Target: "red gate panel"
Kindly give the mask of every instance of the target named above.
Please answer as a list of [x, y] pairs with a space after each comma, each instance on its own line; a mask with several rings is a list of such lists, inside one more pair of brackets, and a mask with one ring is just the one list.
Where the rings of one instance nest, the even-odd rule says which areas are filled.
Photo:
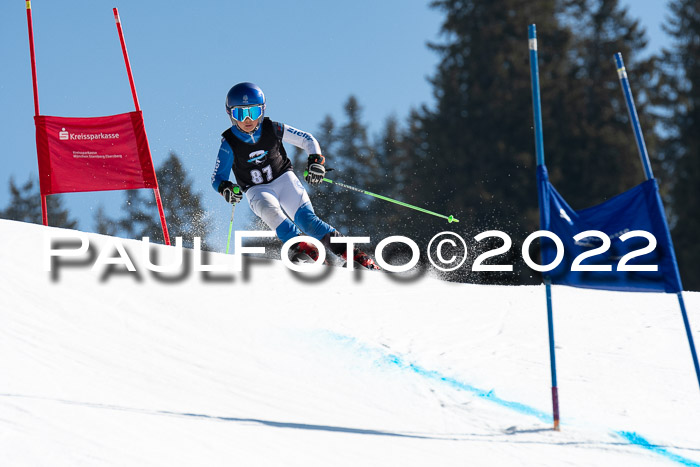
[[71, 118], [48, 116], [35, 116], [41, 194], [46, 195], [59, 193], [150, 188], [157, 188], [157, 184], [141, 112], [137, 111], [112, 116], [85, 118]]

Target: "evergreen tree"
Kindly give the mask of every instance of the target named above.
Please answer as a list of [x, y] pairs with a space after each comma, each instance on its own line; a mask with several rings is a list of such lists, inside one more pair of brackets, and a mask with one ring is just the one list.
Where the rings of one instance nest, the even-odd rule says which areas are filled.
[[[545, 146], [553, 181], [567, 201], [576, 209], [588, 207], [620, 193], [642, 182], [644, 175], [617, 74], [613, 55], [622, 52], [635, 93], [636, 104], [649, 152], [654, 154], [655, 140], [650, 114], [646, 111], [649, 93], [649, 77], [653, 69], [651, 60], [638, 61], [637, 57], [647, 43], [638, 21], [630, 18], [626, 8], [620, 7], [618, 0], [568, 0], [568, 22], [576, 33], [570, 51], [570, 65], [565, 79], [568, 87], [559, 107], [562, 116], [556, 120], [557, 126], [545, 136]], [[554, 101], [546, 105], [557, 105]]]
[[186, 172], [180, 160], [175, 153], [171, 153], [169, 158], [163, 164], [157, 174], [163, 198], [168, 200], [164, 204], [169, 230], [175, 233], [170, 236], [180, 236], [189, 244], [194, 237], [201, 237], [203, 246], [206, 246], [206, 238], [210, 229], [210, 221], [202, 205], [201, 194], [192, 191], [192, 181]]
[[0, 217], [12, 220], [42, 224], [42, 219], [40, 195], [35, 188], [35, 183], [34, 179], [30, 178], [20, 187], [17, 186], [12, 176], [9, 185], [10, 197], [11, 197], [8, 205], [4, 210], [0, 212]]
[[[42, 219], [41, 200], [40, 190], [38, 181], [31, 176], [22, 186], [17, 186], [13, 178], [10, 179], [10, 201], [5, 210], [0, 211], [0, 217], [8, 219], [39, 224], [43, 223]], [[48, 224], [51, 226], [72, 229], [77, 229], [78, 225], [77, 220], [71, 218], [69, 211], [63, 205], [63, 201], [60, 195], [50, 195], [46, 197], [48, 218]]]
[[[192, 183], [176, 153], [172, 153], [156, 171], [169, 233], [172, 242], [178, 236], [183, 237], [183, 245], [190, 248], [193, 246], [193, 237], [200, 237], [202, 241], [202, 248], [206, 248], [210, 222], [201, 202], [201, 194], [192, 191]], [[164, 242], [163, 234], [155, 200], [150, 190], [128, 190], [126, 194], [125, 203], [123, 209], [124, 215], [118, 222], [121, 230], [130, 238], [140, 239], [144, 236], [148, 236], [151, 242]]]
[[320, 130], [315, 136], [322, 150], [323, 154], [334, 154], [336, 149], [337, 138], [335, 122], [329, 114], [324, 119], [320, 126]]
[[[472, 0], [438, 0], [431, 4], [447, 13], [441, 30], [447, 38], [446, 43], [430, 45], [442, 58], [433, 80], [435, 107], [421, 111], [421, 127], [426, 135], [427, 157], [422, 158], [422, 179], [434, 187], [429, 193], [439, 210], [453, 212], [475, 234], [492, 228], [509, 233], [514, 243], [509, 254], [501, 257], [503, 263], [516, 263], [515, 274], [479, 274], [469, 280], [528, 283], [538, 279], [520, 260], [520, 242], [539, 225], [535, 176], [535, 156], [529, 59], [524, 43], [529, 22], [537, 24], [545, 152], [551, 180], [576, 210], [594, 205], [644, 180], [612, 57], [616, 51], [622, 52], [629, 67], [638, 78], [635, 87], [643, 126], [651, 130], [645, 112], [651, 63], [638, 61], [636, 53], [645, 47], [644, 33], [617, 0], [498, 0], [487, 2]], [[647, 131], [647, 147], [654, 150], [653, 132]], [[475, 245], [477, 250], [500, 245], [500, 240], [492, 245]]]
[[[378, 176], [374, 183], [374, 191], [380, 194], [412, 204], [423, 205], [424, 201], [416, 185], [415, 166], [409, 140], [410, 130], [404, 130], [395, 116], [390, 116], [385, 122], [383, 130], [374, 144], [378, 169]], [[372, 214], [376, 220], [376, 232], [371, 232], [372, 236], [382, 237], [399, 234], [410, 236], [415, 236], [417, 231], [413, 225], [416, 218], [406, 208], [382, 201], [374, 203]]]
[[404, 136], [398, 120], [395, 116], [390, 116], [385, 122], [384, 128], [379, 140], [374, 146], [377, 153], [377, 164], [379, 167], [379, 175], [378, 179], [375, 183], [380, 187], [382, 194], [392, 197], [400, 196], [408, 186], [413, 168], [413, 164], [405, 145]]
[[[318, 138], [323, 151], [328, 158], [327, 166], [335, 170], [328, 175], [345, 183], [371, 190], [378, 177], [378, 166], [374, 151], [370, 145], [366, 127], [361, 120], [361, 107], [355, 96], [350, 96], [344, 106], [346, 122], [336, 130], [334, 121], [328, 116], [324, 121]], [[313, 194], [314, 206], [319, 215], [341, 231], [349, 235], [368, 235], [372, 228], [374, 220], [368, 211], [373, 199], [336, 186], [322, 185], [308, 190]]]
[[127, 190], [125, 193], [125, 201], [122, 210], [124, 215], [117, 222], [121, 234], [127, 238], [135, 239], [139, 240], [146, 235], [152, 241], [162, 240], [163, 236], [161, 231], [161, 226], [158, 220], [158, 212], [151, 190]]
[[663, 69], [659, 104], [663, 106], [663, 139], [659, 153], [666, 176], [664, 181], [670, 188], [672, 236], [685, 289], [700, 290], [700, 245], [697, 240], [700, 236], [700, 143], [700, 59], [700, 4], [693, 0], [674, 0], [670, 2], [671, 18], [665, 30], [673, 37], [673, 48], [664, 51], [659, 62]]
[[[471, 237], [483, 231], [495, 229], [507, 232], [515, 241], [509, 257], [501, 257], [502, 262], [513, 263], [519, 256], [518, 242], [538, 227], [538, 217], [530, 78], [526, 41], [528, 23], [537, 23], [540, 48], [540, 70], [543, 87], [543, 119], [551, 125], [560, 123], [561, 115], [553, 115], [555, 108], [552, 101], [560, 98], [571, 84], [564, 81], [571, 38], [570, 31], [559, 24], [560, 9], [558, 1], [498, 0], [487, 2], [472, 0], [438, 0], [431, 4], [446, 13], [442, 28], [446, 43], [429, 45], [442, 59], [432, 80], [435, 99], [434, 108], [422, 108], [419, 126], [427, 139], [418, 147], [427, 155], [421, 159], [419, 174], [423, 184], [422, 193], [431, 200], [427, 209], [448, 212], [461, 220], [461, 233]], [[482, 273], [469, 280], [500, 282], [526, 281], [517, 274]], [[435, 234], [443, 227], [425, 219], [426, 235]], [[552, 132], [545, 129], [545, 139], [551, 152], [549, 136]], [[492, 247], [483, 243], [478, 248]]]
[[95, 226], [94, 225], [95, 232], [104, 235], [112, 236], [116, 236], [119, 230], [118, 224], [106, 214], [103, 206], [99, 205], [95, 214], [94, 218]]
[[[319, 130], [313, 133], [321, 148], [322, 154], [327, 158], [326, 167], [329, 172], [328, 177], [333, 178], [334, 173], [329, 169], [335, 169], [337, 161], [337, 157], [335, 156], [336, 142], [337, 137], [335, 123], [331, 116], [327, 115], [321, 124]], [[323, 219], [334, 225], [335, 218], [331, 217], [334, 208], [333, 203], [335, 193], [333, 192], [332, 188], [323, 183], [316, 187], [304, 184], [305, 187], [311, 197], [313, 206], [316, 213]], [[302, 174], [307, 165], [307, 157], [305, 152], [300, 149], [296, 149], [294, 162], [297, 174]]]
[[426, 190], [427, 182], [433, 183], [432, 177], [428, 180], [421, 178], [426, 174], [428, 165], [432, 163], [431, 154], [430, 140], [426, 126], [420, 115], [429, 115], [431, 113], [425, 105], [420, 110], [412, 109], [409, 114], [407, 127], [401, 133], [400, 137], [401, 141], [397, 165], [394, 169], [399, 180], [397, 187], [403, 199], [426, 203], [430, 201], [430, 190]]

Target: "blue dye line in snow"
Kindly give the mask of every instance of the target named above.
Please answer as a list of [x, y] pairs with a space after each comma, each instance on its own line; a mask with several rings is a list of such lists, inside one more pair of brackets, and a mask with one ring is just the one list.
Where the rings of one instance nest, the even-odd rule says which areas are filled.
[[405, 361], [402, 357], [394, 354], [387, 354], [378, 349], [373, 349], [361, 343], [352, 337], [329, 332], [327, 333], [331, 339], [342, 343], [350, 345], [362, 353], [371, 355], [377, 364], [396, 367], [402, 370], [410, 371], [422, 377], [432, 380], [441, 382], [456, 389], [463, 390], [482, 398], [525, 415], [533, 416], [544, 422], [552, 423], [553, 419], [551, 414], [542, 411], [519, 402], [509, 401], [496, 396], [493, 390], [487, 390], [481, 389], [443, 374], [437, 371], [426, 369], [414, 363]]
[[694, 461], [670, 452], [662, 446], [654, 445], [638, 434], [634, 432], [621, 431], [617, 431], [614, 433], [623, 438], [632, 445], [637, 446], [655, 453], [668, 459], [686, 466], [695, 467], [700, 467], [700, 463]]
[[[380, 365], [393, 366], [403, 370], [410, 371], [425, 378], [444, 383], [456, 389], [464, 390], [484, 399], [523, 414], [533, 416], [544, 422], [553, 423], [552, 415], [521, 403], [505, 400], [495, 395], [493, 390], [486, 391], [433, 370], [428, 370], [412, 362], [407, 362], [399, 356], [394, 354], [387, 354], [378, 349], [374, 349], [361, 343], [355, 338], [327, 331], [325, 334], [335, 341], [350, 345], [362, 353], [371, 355], [374, 360]], [[670, 452], [664, 447], [653, 444], [635, 432], [621, 431], [613, 431], [615, 435], [622, 438], [631, 445], [643, 448], [674, 462], [691, 467], [700, 467], [700, 463]]]
[[552, 423], [552, 415], [518, 402], [510, 401], [501, 398], [495, 395], [493, 390], [484, 390], [468, 384], [451, 377], [446, 376], [436, 371], [426, 369], [414, 363], [408, 363], [398, 356], [391, 354], [383, 357], [383, 361], [398, 368], [411, 371], [416, 374], [423, 377], [444, 383], [456, 389], [464, 390], [482, 398], [525, 415], [533, 416], [544, 422]]

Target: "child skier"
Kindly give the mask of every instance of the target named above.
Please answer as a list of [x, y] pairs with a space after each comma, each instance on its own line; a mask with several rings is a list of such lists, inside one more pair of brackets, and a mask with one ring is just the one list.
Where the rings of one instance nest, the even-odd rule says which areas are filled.
[[[241, 201], [244, 192], [247, 196], [252, 211], [274, 230], [282, 243], [296, 236], [305, 234], [319, 240], [327, 249], [346, 260], [346, 245], [342, 243], [331, 243], [329, 238], [342, 236], [339, 232], [316, 216], [307, 193], [293, 171], [293, 167], [282, 143], [286, 142], [302, 149], [308, 154], [306, 181], [313, 185], [321, 183], [326, 171], [324, 165], [325, 161], [318, 143], [312, 135], [284, 124], [274, 122], [264, 116], [265, 106], [265, 97], [261, 89], [253, 83], [244, 82], [231, 87], [226, 98], [226, 109], [233, 126], [224, 132], [212, 179], [212, 185], [231, 205]], [[319, 254], [314, 245], [301, 241], [291, 248], [293, 262], [306, 256], [315, 261]], [[357, 247], [353, 249], [353, 258], [356, 263], [368, 269], [379, 269], [372, 259]], [[232, 170], [238, 186], [229, 180], [229, 174]]]

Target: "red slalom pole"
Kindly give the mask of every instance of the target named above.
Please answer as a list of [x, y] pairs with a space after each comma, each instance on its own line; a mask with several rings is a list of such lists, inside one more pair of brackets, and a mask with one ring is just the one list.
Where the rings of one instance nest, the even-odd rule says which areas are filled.
[[113, 10], [115, 21], [119, 36], [123, 54], [126, 66], [128, 77], [136, 110], [141, 111], [136, 91], [131, 67], [126, 46], [118, 10], [116, 7]]
[[170, 239], [168, 231], [162, 202], [158, 186], [154, 190], [154, 194], [159, 212], [161, 223], [162, 228], [164, 236], [164, 241], [166, 245], [170, 245]]
[[[137, 95], [132, 72], [120, 19], [117, 7], [113, 8], [114, 17], [121, 45], [127, 72], [136, 111], [140, 112], [141, 111]], [[162, 202], [159, 190], [157, 186], [154, 189], [154, 194], [158, 209], [164, 237], [164, 241], [166, 245], [171, 245]], [[149, 156], [152, 158], [147, 137], [146, 139], [146, 144], [148, 148]]]
[[[34, 107], [35, 117], [40, 115], [38, 95], [38, 88], [35, 53], [34, 43], [33, 24], [31, 8], [31, 0], [26, 0], [26, 6], [28, 29], [30, 56], [32, 75]], [[43, 225], [48, 226], [47, 204], [45, 195], [41, 194], [42, 221]]]
[[35, 53], [34, 42], [33, 25], [31, 9], [31, 0], [26, 0], [26, 7], [28, 27], [29, 41], [31, 65], [33, 85], [34, 107], [36, 117], [40, 114], [39, 110], [38, 91], [37, 77]]

